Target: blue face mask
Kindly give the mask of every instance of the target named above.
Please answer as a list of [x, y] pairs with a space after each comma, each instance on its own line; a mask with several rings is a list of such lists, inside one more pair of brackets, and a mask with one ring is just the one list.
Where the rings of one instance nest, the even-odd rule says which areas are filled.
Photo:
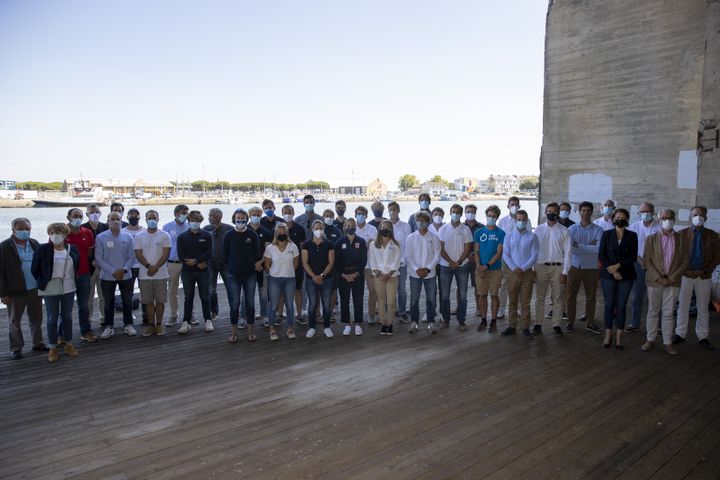
[[70, 225], [76, 228], [80, 227], [82, 223], [82, 219], [80, 218], [74, 218], [69, 220]]
[[640, 213], [640, 217], [643, 222], [648, 222], [652, 220], [653, 216], [653, 214], [652, 213], [644, 212], [642, 213]]
[[180, 214], [182, 215], [178, 215], [177, 218], [178, 222], [183, 223], [185, 222], [187, 218], [187, 214]]
[[569, 218], [570, 214], [570, 212], [566, 210], [561, 210], [559, 214], [559, 217], [564, 220], [565, 219]]
[[274, 217], [274, 210], [272, 209], [268, 209], [264, 211], [264, 212], [266, 216], [271, 218]]
[[305, 211], [308, 213], [310, 213], [314, 211], [314, 205], [313, 203], [309, 203], [304, 205]]
[[189, 222], [189, 228], [192, 230], [198, 230], [200, 227], [200, 222]]
[[614, 210], [614, 208], [613, 207], [605, 206], [603, 209], [604, 216], [605, 215], [610, 215]]
[[149, 219], [151, 220], [147, 220], [147, 225], [149, 229], [156, 229], [158, 225], [158, 221], [153, 219]]
[[525, 229], [527, 225], [527, 221], [516, 221], [516, 226], [518, 230], [523, 230]]
[[366, 215], [362, 214], [357, 214], [356, 217], [356, 221], [361, 224], [365, 222], [366, 218]]
[[461, 215], [456, 213], [451, 213], [450, 217], [452, 222], [459, 222]]
[[20, 231], [16, 231], [15, 234], [16, 238], [20, 240], [27, 240], [30, 238], [30, 234], [31, 232], [26, 230], [22, 230]]
[[237, 220], [235, 223], [240, 230], [244, 230], [247, 226], [247, 221], [243, 220]]
[[493, 217], [486, 217], [486, 225], [491, 226], [495, 226], [496, 224], [497, 219]]
[[430, 202], [429, 202], [425, 200], [420, 200], [422, 201], [419, 201], [420, 208], [424, 210], [428, 209], [429, 205]]
[[250, 217], [251, 223], [254, 225], [259, 225], [261, 220], [261, 217], [253, 215], [253, 216]]

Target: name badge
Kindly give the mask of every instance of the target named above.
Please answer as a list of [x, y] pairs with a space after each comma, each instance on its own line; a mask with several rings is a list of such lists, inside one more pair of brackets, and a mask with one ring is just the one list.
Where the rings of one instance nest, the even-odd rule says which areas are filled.
[[359, 242], [357, 243], [355, 243], [355, 248], [360, 248], [360, 246]]
[[245, 243], [252, 243], [252, 240], [250, 238], [246, 238]]
[[341, 249], [345, 250], [347, 246], [346, 244], [342, 244], [342, 245]]
[[106, 244], [107, 248], [114, 248], [114, 242], [112, 241], [107, 241]]
[[206, 242], [206, 239], [199, 239], [199, 242]]

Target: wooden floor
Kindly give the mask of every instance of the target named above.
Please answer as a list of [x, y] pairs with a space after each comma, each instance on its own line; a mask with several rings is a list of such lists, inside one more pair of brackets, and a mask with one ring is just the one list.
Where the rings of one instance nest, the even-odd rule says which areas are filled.
[[[44, 354], [28, 352], [21, 361], [8, 360], [7, 323], [4, 312], [0, 336], [0, 479], [197, 479], [214, 478], [253, 479], [575, 479], [720, 479], [720, 350], [711, 353], [698, 347], [693, 333], [674, 358], [659, 350], [641, 353], [642, 333], [628, 335], [624, 352], [600, 349], [601, 337], [581, 329], [557, 339], [550, 331], [532, 341], [475, 332], [475, 316], [467, 333], [452, 328], [431, 336], [425, 331], [410, 336], [403, 325], [393, 337], [380, 337], [377, 327], [367, 327], [364, 337], [342, 337], [340, 324], [333, 324], [337, 337], [271, 341], [261, 327], [258, 342], [227, 344], [228, 318], [222, 315], [214, 333], [169, 334], [163, 338], [131, 338], [123, 336], [80, 346], [80, 356], [74, 360], [62, 355], [56, 364], [49, 364]], [[720, 347], [720, 321], [713, 315], [711, 340]]]

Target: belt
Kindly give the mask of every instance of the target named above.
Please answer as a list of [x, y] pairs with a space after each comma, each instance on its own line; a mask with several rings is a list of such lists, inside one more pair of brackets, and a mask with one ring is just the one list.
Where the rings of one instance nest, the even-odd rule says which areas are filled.
[[171, 263], [177, 264], [184, 263], [178, 260], [169, 260], [166, 262]]
[[544, 265], [547, 266], [560, 266], [563, 264], [559, 262], [545, 262]]

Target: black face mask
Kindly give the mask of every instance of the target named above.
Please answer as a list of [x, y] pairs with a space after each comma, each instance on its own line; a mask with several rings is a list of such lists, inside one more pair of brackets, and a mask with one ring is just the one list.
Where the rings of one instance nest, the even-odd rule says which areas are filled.
[[336, 209], [336, 214], [339, 216], [344, 216], [344, 215], [346, 211], [345, 209]]
[[620, 228], [623, 228], [627, 226], [628, 225], [628, 221], [624, 219], [617, 219], [613, 221], [614, 225]]
[[276, 238], [278, 239], [276, 240], [283, 242], [287, 240], [288, 239], [288, 235], [286, 234], [278, 234]]
[[354, 235], [356, 232], [356, 228], [352, 227], [350, 227], [345, 229], [345, 233], [348, 235]]
[[139, 217], [128, 217], [128, 223], [132, 226], [137, 226], [139, 223]]
[[558, 216], [557, 214], [553, 213], [546, 213], [546, 216], [547, 220], [553, 222], [557, 220]]
[[380, 235], [387, 238], [388, 236], [389, 238], [392, 232], [389, 230], [385, 229], [381, 229], [379, 232]]

